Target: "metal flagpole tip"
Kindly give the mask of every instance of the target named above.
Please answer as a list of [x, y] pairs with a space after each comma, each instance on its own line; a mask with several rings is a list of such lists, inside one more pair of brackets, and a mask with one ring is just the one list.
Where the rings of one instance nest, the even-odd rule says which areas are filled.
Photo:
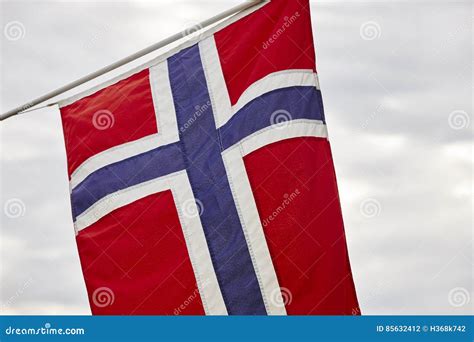
[[[195, 37], [196, 33], [226, 18], [237, 14], [258, 5], [270, 2], [267, 0], [260, 0], [256, 1], [247, 1], [200, 23], [196, 23], [178, 33], [133, 54], [68, 84], [29, 102], [23, 105], [17, 107], [0, 115], [0, 121], [24, 112], [31, 108], [66, 92], [120, 67], [129, 63], [150, 53], [185, 37], [191, 36], [193, 40], [199, 40], [200, 34]], [[25, 34], [24, 26], [18, 22], [11, 22], [9, 27], [5, 29], [5, 35], [13, 40], [21, 39]]]

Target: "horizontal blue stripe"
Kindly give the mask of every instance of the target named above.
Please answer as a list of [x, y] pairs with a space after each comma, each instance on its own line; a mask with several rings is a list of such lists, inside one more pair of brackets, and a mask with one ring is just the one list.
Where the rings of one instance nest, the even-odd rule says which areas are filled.
[[[146, 181], [185, 169], [184, 155], [181, 143], [173, 143], [106, 166], [91, 174], [72, 191], [71, 197], [74, 219], [97, 201], [109, 194]], [[272, 114], [276, 111], [283, 110], [287, 111], [292, 119], [303, 119], [324, 120], [324, 115], [320, 91], [313, 87], [289, 87], [270, 92], [250, 102], [232, 117], [219, 131], [222, 146], [221, 149], [226, 149], [251, 134], [271, 125]]]
[[89, 175], [84, 181], [74, 188], [71, 195], [74, 219], [97, 201], [111, 193], [127, 188], [131, 186], [175, 172], [185, 169], [185, 165], [182, 152], [178, 143], [173, 143], [155, 149], [106, 166]]
[[223, 148], [226, 149], [248, 136], [258, 131], [271, 125], [277, 118], [290, 120], [303, 119], [320, 120], [325, 122], [323, 107], [322, 103], [321, 92], [314, 87], [308, 87], [291, 87], [274, 90], [259, 97], [249, 103], [238, 112], [223, 126], [219, 130], [220, 135], [222, 140]]

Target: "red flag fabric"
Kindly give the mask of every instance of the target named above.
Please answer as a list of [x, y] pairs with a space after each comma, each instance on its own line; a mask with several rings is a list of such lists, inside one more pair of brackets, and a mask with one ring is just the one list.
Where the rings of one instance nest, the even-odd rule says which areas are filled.
[[316, 68], [308, 0], [274, 1], [246, 11], [206, 32], [196, 41], [188, 41], [173, 51], [108, 83], [60, 103], [70, 181], [72, 210], [79, 254], [93, 314], [163, 315], [347, 315], [360, 313], [350, 266], [334, 169]]

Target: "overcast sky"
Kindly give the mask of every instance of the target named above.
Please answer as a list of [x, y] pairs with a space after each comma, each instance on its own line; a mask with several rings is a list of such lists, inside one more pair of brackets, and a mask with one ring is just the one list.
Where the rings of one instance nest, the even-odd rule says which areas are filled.
[[[473, 299], [472, 170], [472, 37], [473, 12], [471, 2], [404, 2], [312, 1], [311, 7], [318, 69], [339, 186], [351, 262], [362, 312], [366, 314], [471, 314]], [[3, 314], [91, 314], [79, 262], [70, 212], [65, 153], [60, 118], [45, 109], [1, 122], [1, 212], [0, 307]], [[138, 50], [239, 3], [235, 1], [206, 1], [104, 2], [2, 1], [0, 6], [1, 48], [0, 110], [5, 111]]]

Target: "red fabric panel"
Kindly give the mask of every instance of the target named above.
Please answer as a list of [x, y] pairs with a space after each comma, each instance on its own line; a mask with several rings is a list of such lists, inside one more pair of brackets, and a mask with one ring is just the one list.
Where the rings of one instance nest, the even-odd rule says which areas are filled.
[[68, 168], [69, 176], [83, 162], [90, 157], [111, 147], [135, 140], [151, 134], [157, 133], [157, 126], [149, 79], [149, 71], [147, 69], [102, 90], [62, 108], [61, 112], [68, 162]]
[[214, 35], [219, 54], [224, 76], [230, 96], [231, 103], [235, 104], [246, 88], [256, 81], [273, 72], [289, 69], [310, 69], [315, 70], [315, 58], [308, 0], [272, 0], [269, 4], [218, 32]]
[[329, 144], [326, 139], [314, 138], [296, 138], [278, 142], [262, 148], [246, 156], [244, 160], [271, 255], [282, 291], [287, 303], [286, 308], [289, 315], [331, 315], [356, 314], [360, 313], [350, 267], [334, 169]]
[[175, 206], [171, 191], [166, 191], [146, 197], [114, 211], [79, 233], [76, 239], [93, 315], [203, 315], [204, 311]]

